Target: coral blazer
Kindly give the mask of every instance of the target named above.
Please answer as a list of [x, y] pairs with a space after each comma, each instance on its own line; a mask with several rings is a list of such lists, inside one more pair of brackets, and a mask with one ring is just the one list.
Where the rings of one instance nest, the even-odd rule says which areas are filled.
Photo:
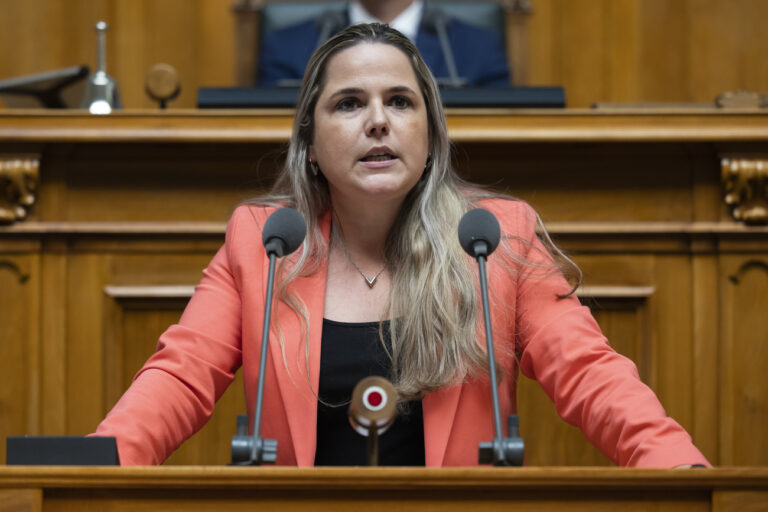
[[[667, 416], [653, 392], [641, 382], [634, 363], [612, 350], [590, 313], [575, 297], [557, 298], [571, 289], [561, 274], [529, 268], [498, 251], [489, 257], [488, 268], [495, 345], [504, 372], [500, 385], [501, 413], [505, 416], [516, 411], [515, 394], [518, 371], [540, 383], [565, 421], [581, 428], [587, 439], [618, 465], [668, 467], [684, 464], [709, 464], [681, 426]], [[253, 418], [268, 267], [260, 230], [272, 209], [258, 206], [240, 206], [229, 221], [225, 243], [212, 260], [178, 324], [171, 326], [160, 338], [157, 350], [135, 377], [134, 382], [97, 429], [96, 434], [116, 436], [122, 465], [161, 464], [182, 442], [202, 427], [211, 415], [215, 404], [242, 365], [248, 413]], [[295, 279], [291, 292], [302, 301], [309, 321], [308, 333], [293, 311], [281, 302], [274, 302], [280, 332], [272, 332], [266, 370], [262, 436], [279, 440], [277, 464], [310, 466], [314, 463], [321, 337], [327, 265], [323, 264], [311, 275]], [[488, 378], [476, 378], [430, 393], [423, 398], [426, 466], [477, 465], [479, 442], [493, 439], [491, 394]], [[535, 263], [550, 264], [551, 258], [535, 234], [535, 212], [522, 201], [488, 200], [482, 206], [496, 213], [512, 253]], [[324, 237], [329, 238], [330, 215], [318, 219]], [[521, 422], [535, 423], [537, 418], [521, 418]]]

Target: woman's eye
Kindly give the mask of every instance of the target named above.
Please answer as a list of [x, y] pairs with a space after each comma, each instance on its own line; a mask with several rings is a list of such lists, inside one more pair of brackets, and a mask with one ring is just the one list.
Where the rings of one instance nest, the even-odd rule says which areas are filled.
[[361, 103], [355, 98], [345, 98], [337, 103], [336, 108], [337, 110], [348, 111], [352, 110], [358, 107]]
[[391, 103], [395, 108], [401, 109], [408, 108], [411, 104], [410, 100], [404, 96], [395, 96], [391, 99]]

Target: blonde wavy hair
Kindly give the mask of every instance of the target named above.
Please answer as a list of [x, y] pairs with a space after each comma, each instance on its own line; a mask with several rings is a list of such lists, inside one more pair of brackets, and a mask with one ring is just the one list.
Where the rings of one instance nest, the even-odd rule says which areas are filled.
[[[328, 246], [318, 226], [318, 218], [331, 207], [328, 185], [321, 173], [314, 177], [309, 165], [308, 153], [314, 132], [314, 109], [325, 83], [325, 71], [332, 57], [350, 47], [367, 42], [392, 45], [408, 57], [418, 81], [427, 109], [431, 158], [421, 179], [408, 194], [385, 244], [385, 258], [392, 277], [386, 317], [390, 322], [392, 378], [402, 400], [417, 399], [427, 393], [487, 372], [485, 348], [478, 342], [479, 306], [476, 271], [458, 243], [457, 227], [462, 216], [478, 200], [489, 197], [505, 197], [462, 182], [451, 165], [451, 144], [448, 136], [445, 115], [435, 80], [413, 43], [399, 32], [385, 25], [375, 23], [352, 26], [335, 35], [316, 50], [307, 65], [298, 99], [292, 133], [283, 169], [269, 194], [249, 201], [254, 204], [295, 207], [307, 221], [307, 237], [298, 256], [288, 264], [283, 260], [276, 292], [278, 300], [286, 304], [296, 313], [303, 325], [306, 361], [308, 366], [308, 315], [301, 299], [288, 294], [290, 282], [298, 276], [313, 273], [327, 256]], [[539, 221], [539, 233], [546, 246], [557, 257], [552, 268], [570, 275], [579, 269], [554, 246]]]

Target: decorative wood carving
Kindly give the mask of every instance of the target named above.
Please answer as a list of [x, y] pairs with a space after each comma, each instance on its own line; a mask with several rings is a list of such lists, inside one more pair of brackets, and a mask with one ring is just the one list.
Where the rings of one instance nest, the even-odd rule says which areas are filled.
[[28, 212], [34, 204], [36, 199], [35, 192], [37, 188], [39, 179], [39, 155], [27, 155], [25, 156], [8, 156], [0, 157], [0, 224], [10, 224], [26, 218]]
[[721, 173], [725, 192], [724, 201], [731, 207], [733, 219], [750, 224], [763, 224], [768, 223], [768, 156], [762, 157], [736, 157], [729, 156], [721, 158]]

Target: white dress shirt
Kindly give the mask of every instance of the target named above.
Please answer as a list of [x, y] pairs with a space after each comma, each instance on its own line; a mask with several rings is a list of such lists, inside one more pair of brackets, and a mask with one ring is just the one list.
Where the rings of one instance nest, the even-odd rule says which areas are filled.
[[[423, 7], [423, 2], [420, 0], [415, 1], [395, 18], [389, 25], [391, 27], [401, 32], [412, 41], [415, 41], [422, 15]], [[383, 23], [370, 14], [362, 5], [359, 1], [354, 1], [349, 3], [349, 16], [350, 24], [354, 25], [362, 23]]]

